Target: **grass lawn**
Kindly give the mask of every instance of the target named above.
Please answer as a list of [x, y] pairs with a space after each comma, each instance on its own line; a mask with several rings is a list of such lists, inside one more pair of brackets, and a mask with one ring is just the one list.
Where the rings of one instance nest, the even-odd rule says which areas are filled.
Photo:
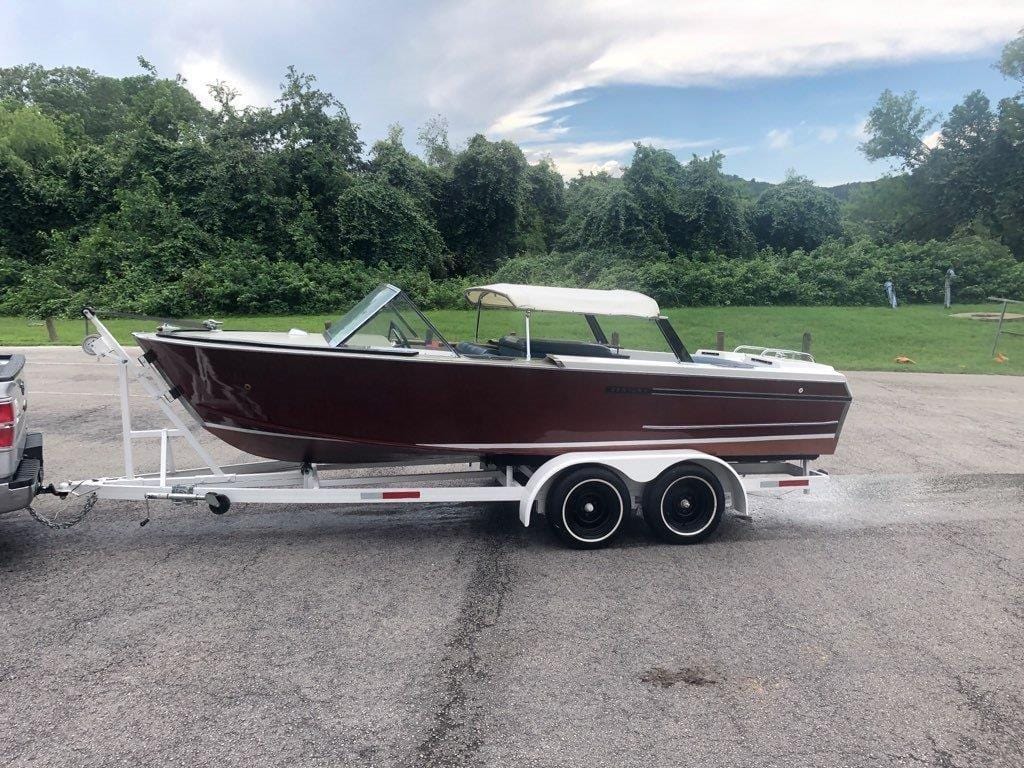
[[[949, 311], [934, 305], [912, 305], [893, 310], [880, 307], [756, 307], [685, 308], [665, 310], [688, 348], [714, 347], [716, 331], [725, 331], [727, 349], [742, 344], [762, 344], [799, 350], [803, 332], [811, 331], [815, 358], [842, 370], [878, 370], [1013, 374], [1024, 375], [1024, 337], [1002, 336], [999, 349], [1009, 360], [997, 364], [990, 355], [996, 324], [949, 317]], [[223, 317], [226, 329], [285, 330], [294, 327], [312, 331], [321, 331], [331, 316]], [[47, 344], [47, 334], [42, 322], [15, 317], [0, 317], [0, 351], [9, 346]], [[623, 346], [637, 345], [660, 349], [658, 329], [645, 321], [611, 318], [601, 322], [607, 333], [619, 331]], [[534, 315], [533, 334], [539, 337], [591, 338], [581, 317], [558, 315]], [[473, 340], [476, 312], [451, 310], [427, 314], [449, 340]], [[492, 338], [510, 330], [523, 331], [519, 313], [493, 310], [484, 312], [480, 336]], [[78, 344], [85, 334], [84, 320], [58, 320], [57, 329], [61, 344]], [[153, 321], [111, 319], [107, 325], [124, 341], [130, 341], [130, 331], [153, 330]], [[993, 311], [993, 305], [959, 306], [952, 312]], [[900, 365], [893, 361], [900, 354], [915, 360], [917, 365]], [[1007, 323], [1005, 329], [1024, 333], [1024, 322]]]

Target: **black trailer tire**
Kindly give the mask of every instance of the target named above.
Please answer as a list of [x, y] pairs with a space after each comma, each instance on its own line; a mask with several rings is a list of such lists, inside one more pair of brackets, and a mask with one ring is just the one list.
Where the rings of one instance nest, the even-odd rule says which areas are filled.
[[550, 526], [563, 543], [574, 549], [595, 549], [608, 546], [621, 532], [631, 507], [631, 500], [628, 488], [616, 473], [604, 467], [596, 466], [585, 466], [567, 471], [555, 480], [546, 495], [545, 514]]
[[693, 544], [707, 539], [718, 528], [725, 511], [725, 495], [721, 482], [710, 470], [693, 463], [681, 463], [668, 468], [645, 488], [643, 499], [643, 515], [650, 529], [660, 538], [669, 543], [682, 544]]

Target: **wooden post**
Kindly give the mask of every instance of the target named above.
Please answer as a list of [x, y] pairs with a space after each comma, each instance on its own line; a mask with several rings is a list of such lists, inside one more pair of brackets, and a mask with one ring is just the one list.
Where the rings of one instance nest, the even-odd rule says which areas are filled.
[[802, 352], [809, 354], [811, 353], [812, 343], [812, 336], [810, 332], [804, 332], [802, 339]]
[[54, 320], [52, 317], [45, 318], [45, 323], [49, 339], [51, 343], [60, 341], [59, 340]]
[[719, 351], [724, 351], [725, 347], [725, 331], [717, 331], [716, 334], [716, 349]]

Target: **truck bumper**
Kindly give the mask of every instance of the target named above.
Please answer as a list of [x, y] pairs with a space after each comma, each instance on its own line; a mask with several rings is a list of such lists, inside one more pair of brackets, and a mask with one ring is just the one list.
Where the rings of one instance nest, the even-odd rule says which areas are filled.
[[41, 486], [43, 475], [43, 446], [41, 433], [29, 433], [26, 437], [25, 448], [22, 458], [13, 476], [0, 483], [0, 514], [22, 509], [29, 505]]

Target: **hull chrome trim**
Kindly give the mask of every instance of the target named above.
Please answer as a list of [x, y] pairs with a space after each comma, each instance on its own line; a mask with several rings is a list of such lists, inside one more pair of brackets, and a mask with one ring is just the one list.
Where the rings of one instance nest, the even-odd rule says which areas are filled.
[[829, 421], [756, 423], [741, 424], [691, 425], [674, 426], [670, 425], [644, 425], [641, 429], [656, 431], [678, 431], [687, 430], [720, 429], [760, 428], [771, 427], [813, 427], [838, 425], [838, 420]]

